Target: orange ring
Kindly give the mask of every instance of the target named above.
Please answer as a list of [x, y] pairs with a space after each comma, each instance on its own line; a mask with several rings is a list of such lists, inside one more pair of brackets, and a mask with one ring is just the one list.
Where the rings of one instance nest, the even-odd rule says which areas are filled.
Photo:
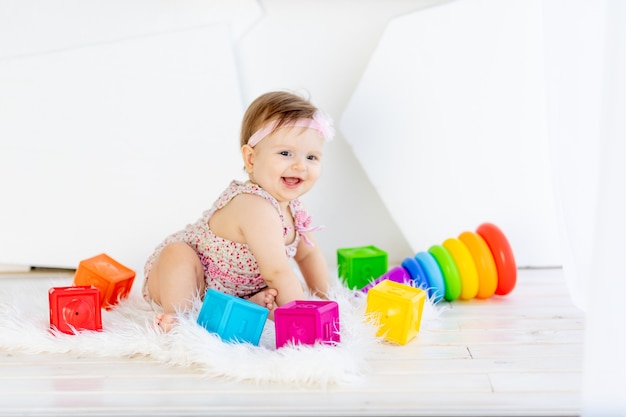
[[479, 279], [479, 288], [476, 297], [482, 299], [490, 297], [494, 294], [498, 283], [498, 277], [494, 259], [492, 254], [487, 244], [481, 236], [474, 232], [466, 231], [457, 236], [459, 240], [464, 243], [470, 252], [475, 263]]
[[478, 227], [476, 232], [483, 238], [491, 250], [495, 263], [498, 276], [498, 284], [494, 294], [505, 295], [511, 292], [514, 288], [516, 284], [517, 267], [512, 249], [503, 232], [495, 225], [491, 223], [483, 223]]
[[474, 298], [478, 294], [479, 283], [478, 274], [474, 260], [467, 246], [457, 238], [448, 238], [443, 242], [443, 246], [448, 250], [453, 258], [459, 271], [462, 283], [461, 288], [461, 292], [459, 298], [463, 300], [468, 300]]

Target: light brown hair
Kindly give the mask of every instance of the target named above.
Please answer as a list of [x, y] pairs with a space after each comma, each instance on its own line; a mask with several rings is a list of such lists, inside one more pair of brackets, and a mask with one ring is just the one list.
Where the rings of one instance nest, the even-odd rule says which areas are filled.
[[258, 97], [250, 104], [243, 117], [240, 138], [240, 146], [244, 146], [255, 132], [271, 121], [277, 121], [274, 131], [284, 125], [301, 118], [312, 118], [314, 114], [318, 109], [311, 104], [309, 100], [293, 93], [280, 91], [266, 93]]

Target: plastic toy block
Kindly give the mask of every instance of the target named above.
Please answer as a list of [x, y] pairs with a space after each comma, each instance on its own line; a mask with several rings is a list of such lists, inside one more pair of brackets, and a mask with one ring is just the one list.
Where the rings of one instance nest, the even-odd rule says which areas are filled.
[[397, 266], [392, 268], [384, 274], [375, 280], [371, 283], [361, 289], [361, 292], [367, 293], [369, 290], [379, 283], [384, 280], [390, 280], [399, 283], [407, 285], [412, 285], [414, 281], [413, 280], [408, 270], [402, 266]]
[[131, 289], [135, 276], [135, 272], [114, 260], [104, 253], [80, 262], [74, 277], [73, 284], [76, 286], [90, 285], [100, 289], [100, 302], [101, 306], [107, 308], [118, 303], [122, 299], [127, 297]]
[[384, 280], [372, 288], [367, 294], [366, 314], [370, 316], [379, 327], [376, 336], [383, 336], [385, 340], [402, 345], [406, 344], [416, 336], [419, 331], [426, 294], [423, 290], [388, 280]]
[[218, 335], [223, 341], [249, 343], [254, 345], [258, 345], [269, 311], [269, 310], [244, 299], [217, 291], [213, 289], [209, 289], [206, 293], [197, 321], [200, 325], [210, 332]]
[[337, 256], [338, 274], [348, 288], [355, 289], [361, 289], [386, 272], [388, 268], [388, 257], [386, 252], [374, 246], [362, 246], [364, 247], [343, 248], [337, 249]]
[[276, 349], [288, 343], [312, 345], [318, 342], [324, 344], [335, 344], [340, 342], [340, 324], [338, 304], [333, 301], [311, 300], [295, 300], [275, 309], [274, 313], [276, 340]]
[[100, 291], [96, 288], [89, 286], [72, 286], [70, 287], [54, 287], [49, 290], [50, 324], [50, 328], [55, 328], [61, 332], [68, 334], [75, 334], [76, 331], [85, 330], [102, 331], [100, 296]]

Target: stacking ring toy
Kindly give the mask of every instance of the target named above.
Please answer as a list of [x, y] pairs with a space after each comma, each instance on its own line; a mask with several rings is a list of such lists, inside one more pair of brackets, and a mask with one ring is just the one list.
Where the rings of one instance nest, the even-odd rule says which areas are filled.
[[425, 272], [417, 260], [413, 257], [407, 257], [402, 261], [401, 266], [405, 268], [408, 272], [414, 282], [416, 288], [427, 290], [429, 287], [428, 279]]
[[421, 251], [416, 254], [415, 258], [423, 269], [427, 276], [429, 285], [428, 290], [429, 298], [435, 303], [439, 302], [444, 297], [445, 291], [445, 286], [442, 273], [434, 257], [428, 252]]
[[446, 248], [452, 257], [458, 269], [461, 280], [461, 292], [459, 298], [463, 300], [469, 300], [477, 296], [479, 285], [478, 273], [476, 267], [476, 266], [471, 254], [463, 242], [455, 238], [448, 238], [443, 243], [443, 247]]
[[444, 298], [448, 301], [452, 301], [458, 298], [461, 293], [461, 279], [456, 265], [450, 253], [441, 245], [434, 245], [429, 248], [428, 252], [435, 258], [441, 270], [445, 284], [445, 289]]
[[467, 248], [470, 252], [475, 263], [479, 279], [479, 286], [476, 298], [487, 298], [492, 296], [495, 292], [498, 281], [498, 277], [494, 259], [492, 254], [487, 244], [481, 236], [474, 232], [466, 231], [457, 236], [459, 240], [464, 243]]
[[453, 301], [457, 299], [468, 300], [474, 298], [485, 299], [495, 295], [507, 295], [515, 288], [517, 276], [517, 267], [512, 249], [504, 233], [493, 223], [483, 223], [474, 231], [463, 231], [457, 238], [451, 237], [439, 244], [432, 245], [427, 251], [420, 251], [413, 257], [407, 257], [401, 263], [361, 289], [363, 293], [384, 280], [393, 280], [426, 291], [431, 302], [436, 303], [442, 300]]
[[516, 282], [517, 268], [512, 249], [508, 241], [503, 233], [496, 225], [489, 223], [483, 223], [477, 228], [477, 232], [485, 241], [490, 249], [494, 259], [498, 277], [498, 281], [495, 293], [499, 295], [505, 295], [511, 292], [515, 286]]

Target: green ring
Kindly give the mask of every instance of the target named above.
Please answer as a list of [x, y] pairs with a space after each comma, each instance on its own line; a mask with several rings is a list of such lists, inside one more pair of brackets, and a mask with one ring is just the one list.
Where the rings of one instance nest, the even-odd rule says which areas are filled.
[[456, 300], [461, 295], [462, 284], [460, 275], [458, 269], [452, 256], [442, 245], [433, 245], [428, 250], [437, 262], [442, 272], [445, 283], [445, 289], [444, 298], [448, 301]]

